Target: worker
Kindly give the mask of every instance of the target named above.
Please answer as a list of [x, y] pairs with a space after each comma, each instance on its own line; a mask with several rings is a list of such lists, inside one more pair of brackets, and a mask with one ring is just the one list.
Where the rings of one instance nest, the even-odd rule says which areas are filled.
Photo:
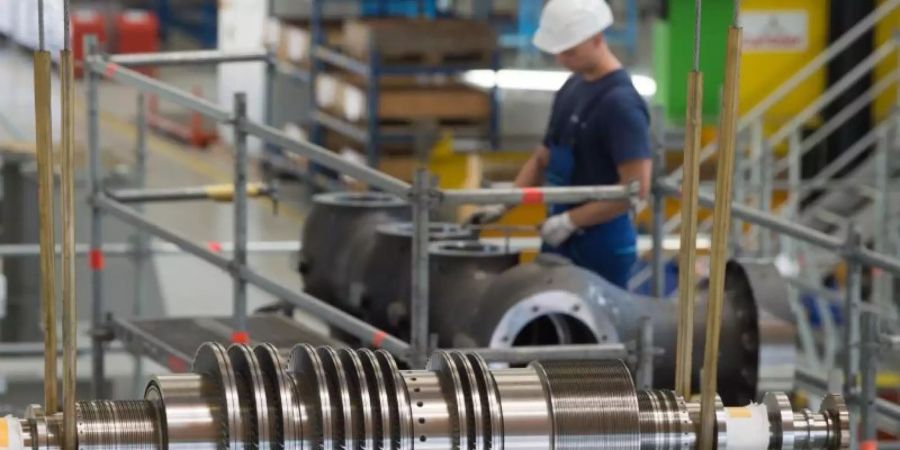
[[[560, 186], [628, 185], [638, 181], [640, 197], [646, 197], [649, 189], [652, 165], [647, 105], [632, 84], [630, 76], [608, 46], [604, 33], [613, 23], [612, 11], [605, 0], [549, 0], [544, 9], [533, 42], [540, 50], [554, 55], [558, 63], [573, 73], [555, 96], [548, 128], [544, 139], [521, 169], [515, 180], [516, 187]], [[593, 201], [574, 205], [548, 204], [548, 217], [540, 228], [543, 252], [559, 254], [600, 275], [615, 285], [626, 288], [636, 259], [636, 230], [630, 216], [630, 203], [626, 201]], [[496, 223], [508, 210], [506, 205], [488, 205], [476, 211], [469, 219], [470, 224]]]

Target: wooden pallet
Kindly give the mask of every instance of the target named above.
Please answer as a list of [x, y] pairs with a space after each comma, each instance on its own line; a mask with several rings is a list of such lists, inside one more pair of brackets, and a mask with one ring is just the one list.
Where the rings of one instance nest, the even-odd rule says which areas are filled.
[[381, 64], [434, 65], [465, 64], [480, 64], [489, 65], [496, 49], [497, 41], [496, 33], [488, 23], [478, 21], [455, 19], [439, 19], [435, 20], [392, 18], [382, 18], [349, 21], [344, 24], [342, 41], [346, 51], [357, 58], [369, 61], [371, 49], [377, 52]]
[[[270, 44], [274, 46], [277, 59], [282, 62], [304, 67], [309, 67], [309, 50], [311, 42], [311, 32], [308, 21], [283, 20], [270, 23], [267, 32]], [[333, 47], [340, 47], [343, 35], [342, 28], [339, 21], [325, 21], [323, 25], [326, 45]]]
[[[446, 81], [442, 84], [420, 83], [406, 79], [386, 79], [380, 86], [378, 114], [377, 120], [383, 125], [409, 125], [422, 120], [429, 120], [445, 126], [466, 125], [485, 123], [490, 119], [491, 109], [491, 100], [488, 93], [459, 83]], [[320, 107], [350, 122], [361, 123], [369, 120], [367, 90], [363, 80], [359, 78], [335, 74], [323, 74], [316, 79], [317, 102]]]

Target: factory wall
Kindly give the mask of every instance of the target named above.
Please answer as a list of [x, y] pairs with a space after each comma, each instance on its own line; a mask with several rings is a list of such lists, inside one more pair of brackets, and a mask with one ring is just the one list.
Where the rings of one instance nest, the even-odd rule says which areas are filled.
[[[877, 48], [889, 39], [891, 39], [900, 29], [900, 9], [896, 9], [889, 15], [876, 27], [874, 39], [875, 39], [875, 48]], [[873, 118], [875, 123], [880, 122], [891, 111], [897, 100], [897, 89], [889, 89], [877, 99], [873, 111]], [[898, 61], [897, 56], [900, 52], [898, 51], [886, 58], [881, 64], [876, 67], [873, 84], [877, 84], [882, 79], [892, 71], [898, 69]], [[879, 0], [876, 5], [881, 5], [886, 0]]]
[[[827, 44], [828, 0], [745, 0], [741, 3], [744, 32], [744, 45], [740, 89], [740, 111], [745, 113], [823, 50]], [[684, 119], [687, 73], [691, 70], [694, 20], [693, 2], [670, 1], [668, 23], [657, 26], [655, 60], [661, 86], [660, 100], [665, 105], [668, 118], [677, 123]], [[704, 119], [713, 126], [718, 120], [721, 98], [720, 92], [723, 81], [727, 29], [732, 20], [733, 11], [731, 2], [708, 2], [703, 5], [701, 49], [701, 68], [704, 73]], [[767, 116], [769, 123], [781, 123], [798, 112], [823, 91], [826, 83], [824, 71], [818, 71], [794, 92], [773, 108]]]

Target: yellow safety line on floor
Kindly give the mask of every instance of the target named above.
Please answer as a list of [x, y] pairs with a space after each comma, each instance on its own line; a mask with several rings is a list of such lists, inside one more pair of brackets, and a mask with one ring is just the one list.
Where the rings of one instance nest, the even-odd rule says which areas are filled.
[[[198, 174], [216, 183], [232, 183], [231, 173], [209, 162], [196, 158], [185, 152], [184, 147], [154, 133], [150, 132], [147, 136], [147, 149], [181, 165]], [[137, 132], [135, 124], [108, 112], [101, 110], [98, 115], [102, 124], [111, 128], [132, 140], [136, 140]], [[291, 204], [279, 204], [279, 214], [297, 222], [302, 223], [305, 219], [305, 214]], [[76, 101], [76, 108], [82, 108], [84, 99], [80, 95]]]

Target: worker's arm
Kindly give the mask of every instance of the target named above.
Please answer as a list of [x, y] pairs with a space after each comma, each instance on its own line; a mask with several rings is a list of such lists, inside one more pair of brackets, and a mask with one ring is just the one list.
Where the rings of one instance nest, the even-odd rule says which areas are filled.
[[[568, 213], [572, 222], [576, 227], [581, 229], [606, 222], [628, 211], [631, 204], [627, 201], [609, 201], [603, 200], [586, 203], [569, 211]], [[617, 167], [621, 184], [626, 186], [637, 180], [639, 184], [639, 195], [641, 199], [646, 198], [650, 189], [652, 166], [652, 160], [646, 159], [638, 159], [623, 163]]]
[[535, 150], [527, 161], [520, 170], [514, 182], [514, 186], [519, 188], [532, 187], [543, 185], [545, 168], [549, 162], [549, 151], [545, 145], [539, 145]]

